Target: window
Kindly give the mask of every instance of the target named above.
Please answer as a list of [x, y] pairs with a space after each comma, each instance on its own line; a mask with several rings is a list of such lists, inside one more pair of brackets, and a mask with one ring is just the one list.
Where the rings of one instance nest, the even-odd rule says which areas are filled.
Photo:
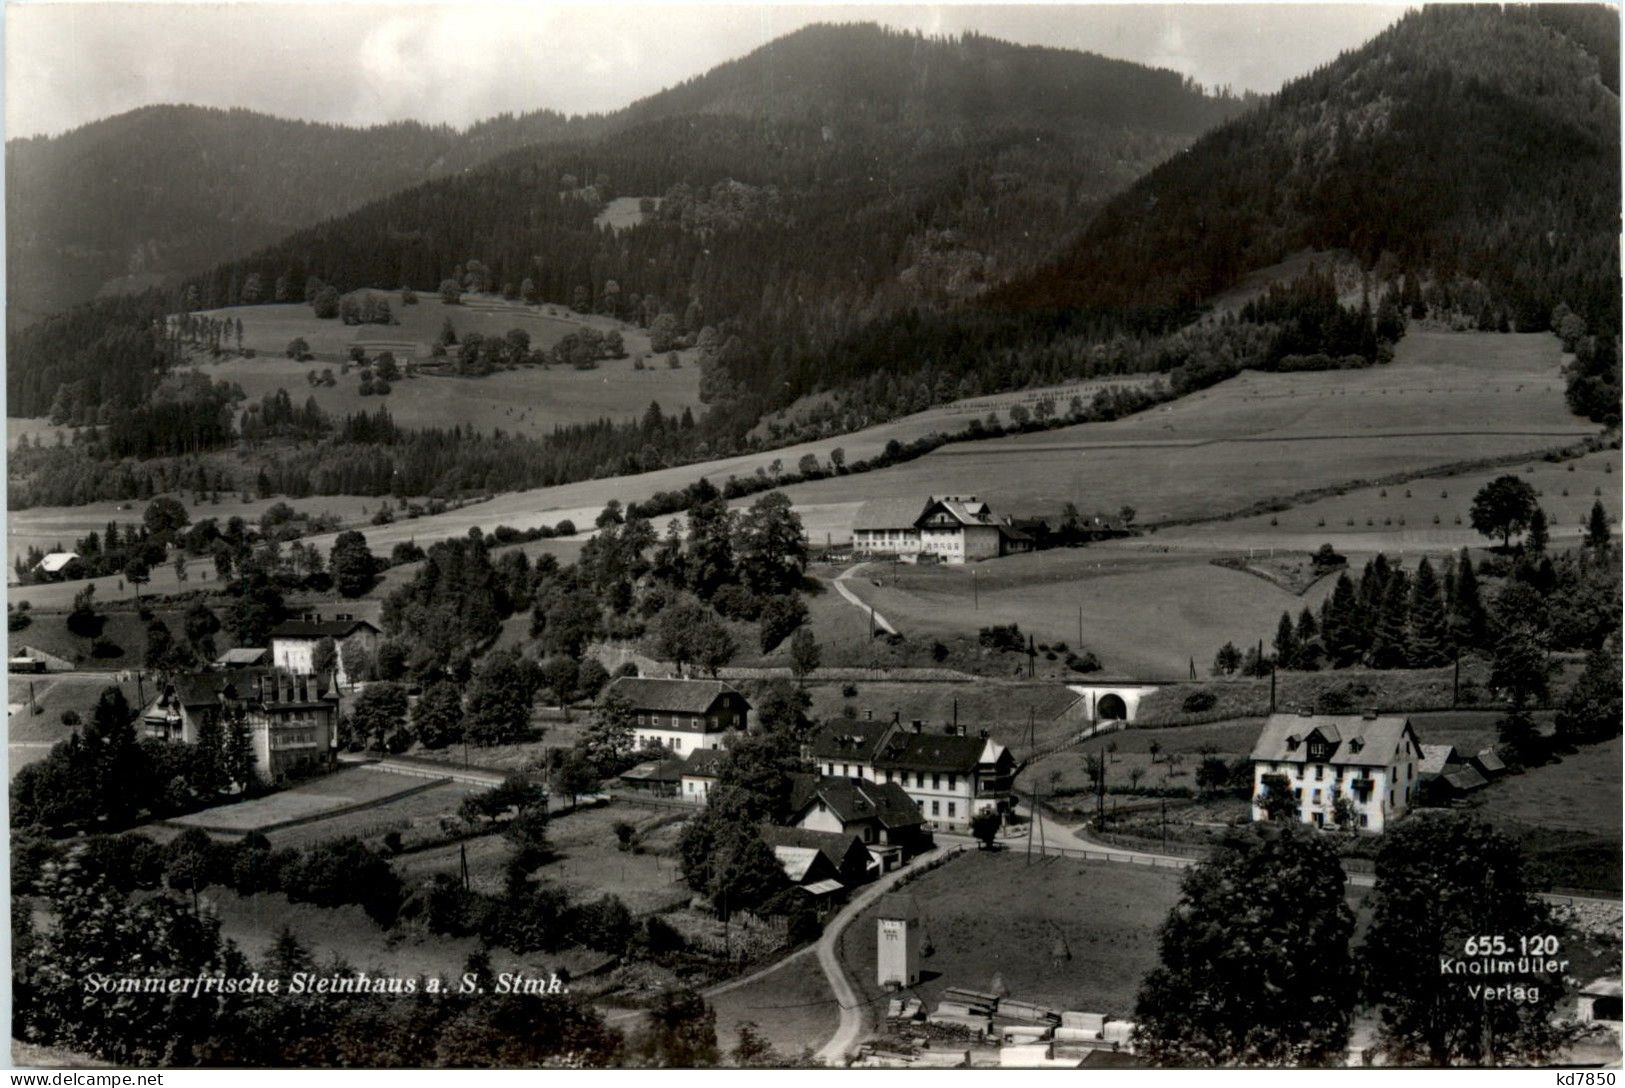
[[841, 772], [843, 776], [850, 776], [850, 765], [843, 762], [842, 767], [842, 772]]
[[1319, 803], [1321, 799], [1321, 790], [1317, 788], [1318, 789], [1313, 790], [1312, 797], [1312, 803]]
[[940, 815], [940, 802], [936, 801], [932, 801], [931, 805], [933, 817]]
[[951, 772], [948, 777], [948, 787], [950, 791], [957, 790], [957, 774]]
[[940, 789], [940, 774], [932, 773], [932, 789], [936, 790]]
[[1320, 781], [1324, 779], [1325, 766], [1317, 764], [1315, 768], [1315, 777], [1316, 781]]
[[826, 803], [823, 799], [819, 799], [817, 803], [817, 811], [821, 813], [828, 811]]
[[917, 789], [924, 789], [924, 774], [921, 772], [916, 772], [915, 779], [915, 785]]
[[947, 802], [947, 814], [950, 818], [954, 818], [956, 815], [956, 802]]
[[1361, 814], [1359, 819], [1360, 821], [1360, 826], [1363, 828], [1369, 827], [1369, 815], [1365, 814]]
[[673, 749], [680, 751], [682, 748], [682, 737], [673, 737]]
[[826, 766], [826, 773], [831, 776], [835, 775], [834, 774], [834, 767], [833, 763], [828, 763]]

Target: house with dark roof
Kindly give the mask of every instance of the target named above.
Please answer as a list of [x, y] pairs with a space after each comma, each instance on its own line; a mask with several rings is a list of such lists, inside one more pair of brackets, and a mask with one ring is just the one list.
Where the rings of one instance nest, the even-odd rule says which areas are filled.
[[846, 777], [800, 774], [793, 776], [790, 825], [810, 831], [856, 836], [867, 846], [884, 871], [888, 871], [930, 845], [919, 806], [900, 785]]
[[746, 728], [750, 706], [742, 695], [729, 685], [719, 680], [619, 677], [605, 689], [604, 699], [614, 695], [626, 701], [632, 709], [634, 738], [638, 748], [660, 744], [678, 755], [686, 755], [698, 749], [724, 747], [729, 732]]
[[632, 767], [618, 775], [614, 784], [627, 793], [659, 798], [676, 798], [680, 787], [682, 770], [684, 762], [680, 757], [667, 757], [662, 759], [648, 760]]
[[721, 765], [726, 752], [723, 748], [699, 748], [691, 752], [683, 762], [680, 771], [679, 799], [696, 804], [704, 804], [708, 799], [710, 791], [719, 779]]
[[216, 658], [212, 664], [215, 669], [234, 669], [269, 666], [272, 662], [271, 651], [264, 648], [242, 647], [227, 650]]
[[813, 737], [808, 746], [809, 757], [820, 774], [896, 784], [918, 807], [928, 829], [966, 831], [976, 813], [987, 809], [1002, 815], [1010, 809], [1015, 762], [1008, 749], [990, 739], [986, 730], [971, 736], [965, 727], [946, 723], [938, 730], [928, 730], [920, 719], [906, 726], [896, 719], [889, 723], [839, 721], [828, 724]]
[[369, 621], [343, 613], [324, 619], [317, 613], [306, 613], [297, 619], [284, 622], [271, 631], [271, 664], [295, 674], [308, 675], [315, 673], [317, 648], [325, 639], [332, 639], [336, 653], [335, 669], [340, 687], [348, 686], [353, 678], [348, 674], [345, 657], [358, 651], [370, 654], [376, 652], [381, 633], [378, 627]]
[[177, 743], [195, 744], [206, 723], [216, 722], [228, 735], [233, 728], [247, 729], [253, 750], [256, 775], [266, 783], [331, 769], [336, 759], [338, 695], [329, 678], [294, 674], [277, 668], [246, 668], [233, 670], [176, 674], [143, 709], [138, 724], [146, 737]]
[[893, 555], [906, 562], [929, 561], [958, 564], [1034, 549], [1033, 537], [1014, 526], [1010, 519], [996, 519], [988, 505], [974, 496], [931, 496], [923, 505], [917, 500], [872, 500], [859, 509], [853, 524], [853, 550], [863, 555]]
[[1420, 786], [1423, 748], [1408, 717], [1382, 716], [1373, 711], [1355, 715], [1325, 715], [1306, 712], [1273, 714], [1266, 720], [1251, 755], [1255, 775], [1252, 815], [1255, 822], [1270, 819], [1264, 800], [1272, 790], [1287, 790], [1295, 806], [1297, 820], [1319, 827], [1337, 826], [1340, 815], [1362, 830], [1380, 832], [1406, 812], [1415, 799]]
[[811, 850], [821, 853], [830, 864], [813, 867], [810, 862], [805, 870], [797, 868], [798, 877], [787, 865], [786, 873], [795, 883], [804, 884], [809, 880], [827, 879], [830, 872], [847, 887], [866, 882], [879, 875], [882, 868], [858, 835], [766, 824], [760, 828], [763, 840], [772, 848], [782, 864], [802, 862], [806, 857], [804, 851]]

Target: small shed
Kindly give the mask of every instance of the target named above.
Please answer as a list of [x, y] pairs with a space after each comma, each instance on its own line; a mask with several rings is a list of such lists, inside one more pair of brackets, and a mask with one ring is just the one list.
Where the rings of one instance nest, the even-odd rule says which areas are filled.
[[1505, 773], [1507, 768], [1494, 748], [1485, 748], [1471, 758], [1470, 763], [1487, 779], [1492, 779]]

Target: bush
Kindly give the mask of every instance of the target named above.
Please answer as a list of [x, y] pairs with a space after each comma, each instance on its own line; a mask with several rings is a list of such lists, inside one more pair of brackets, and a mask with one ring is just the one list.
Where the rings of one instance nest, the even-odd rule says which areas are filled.
[[1212, 710], [1217, 702], [1216, 696], [1211, 691], [1199, 690], [1187, 694], [1182, 703], [1183, 710], [1188, 713], [1202, 713]]
[[1083, 654], [1069, 653], [1066, 660], [1067, 665], [1075, 672], [1084, 673], [1091, 673], [1101, 670], [1101, 665], [1097, 657], [1090, 651]]
[[1012, 623], [1004, 626], [997, 625], [982, 627], [978, 633], [978, 644], [984, 648], [1002, 652], [1023, 652], [1026, 647], [1026, 641], [1021, 632], [1018, 624]]

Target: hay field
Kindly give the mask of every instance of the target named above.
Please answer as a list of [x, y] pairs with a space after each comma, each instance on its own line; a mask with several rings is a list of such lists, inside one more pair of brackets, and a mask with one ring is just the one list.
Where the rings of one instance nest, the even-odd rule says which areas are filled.
[[[44, 506], [7, 512], [8, 563], [32, 546], [48, 551], [59, 545], [71, 550], [77, 540], [92, 531], [102, 534], [108, 522], [139, 524], [150, 500], [111, 500], [76, 506]], [[192, 492], [174, 492], [167, 495], [183, 504], [194, 522], [213, 517], [223, 524], [235, 515], [254, 525], [268, 508], [280, 502], [310, 516], [333, 515], [347, 525], [361, 523], [385, 501], [380, 497], [333, 495], [294, 499], [279, 496], [268, 499], [253, 498], [244, 503], [237, 492], [221, 492], [218, 503], [194, 502]]]
[[1248, 373], [1152, 411], [1110, 423], [1088, 424], [946, 447], [920, 459], [885, 471], [795, 485], [786, 490], [797, 504], [815, 510], [816, 532], [829, 533], [836, 544], [849, 540], [850, 518], [864, 499], [926, 496], [933, 493], [977, 494], [1002, 514], [1055, 515], [1069, 500], [1086, 512], [1135, 506], [1140, 522], [1221, 515], [1270, 497], [1450, 463], [1544, 449], [1593, 433], [1596, 428], [1569, 413], [1563, 398], [1560, 348], [1552, 336], [1416, 331], [1403, 340], [1393, 363], [1365, 370], [1296, 374]]
[[[562, 424], [634, 418], [656, 400], [668, 414], [699, 409], [699, 365], [693, 350], [678, 353], [684, 365], [673, 371], [661, 357], [642, 370], [634, 369], [634, 357], [649, 354], [648, 334], [635, 326], [596, 315], [576, 315], [557, 307], [534, 307], [484, 297], [451, 307], [422, 294], [416, 306], [400, 307], [398, 293], [377, 293], [389, 296], [399, 326], [345, 326], [336, 320], [315, 320], [308, 306], [290, 304], [231, 308], [207, 314], [244, 322], [244, 346], [257, 350], [256, 358], [233, 357], [201, 366], [211, 378], [238, 382], [253, 402], [283, 387], [298, 405], [311, 396], [324, 411], [336, 416], [387, 406], [398, 424], [412, 428], [443, 427], [458, 423], [482, 431], [497, 430], [540, 437]], [[516, 326], [529, 332], [534, 347], [549, 347], [580, 327], [620, 331], [626, 344], [627, 358], [601, 361], [595, 370], [525, 368], [471, 379], [427, 373], [395, 382], [387, 397], [359, 395], [359, 373], [338, 374], [338, 364], [353, 346], [364, 346], [370, 355], [388, 348], [401, 360], [426, 360], [447, 318], [460, 336], [470, 332], [499, 337]], [[306, 339], [317, 359], [301, 362], [285, 358], [286, 344], [297, 335]], [[310, 387], [308, 371], [334, 368], [337, 385]]]
[[1602, 450], [1562, 464], [1533, 459], [1521, 464], [1421, 480], [1397, 486], [1360, 488], [1276, 513], [1161, 530], [1154, 538], [1159, 545], [1242, 549], [1272, 546], [1311, 549], [1326, 541], [1343, 552], [1420, 552], [1436, 555], [1466, 546], [1477, 547], [1490, 543], [1471, 527], [1470, 509], [1476, 491], [1498, 476], [1512, 474], [1533, 486], [1548, 517], [1553, 541], [1561, 545], [1580, 539], [1593, 503], [1600, 501], [1616, 526], [1622, 514], [1620, 451]]
[[[1100, 1012], [1130, 1018], [1141, 978], [1158, 962], [1156, 930], [1178, 898], [1180, 871], [1050, 857], [1027, 865], [1020, 851], [994, 853], [974, 851], [926, 875], [903, 889], [916, 903], [935, 954], [921, 962], [924, 980], [912, 991], [932, 1008], [946, 987], [988, 990], [995, 974], [1000, 974], [1012, 997], [1073, 1010]], [[869, 908], [850, 925], [839, 943], [843, 962], [864, 999], [877, 999], [875, 909]], [[1051, 958], [1059, 929], [1072, 957], [1057, 963]]]
[[1202, 672], [1220, 644], [1255, 631], [1272, 632], [1282, 611], [1316, 607], [1330, 591], [1331, 581], [1323, 579], [1301, 597], [1253, 575], [1212, 565], [1199, 555], [1084, 550], [1054, 550], [964, 566], [873, 565], [846, 584], [911, 638], [974, 637], [981, 626], [1015, 623], [1041, 643], [1062, 642], [1094, 652], [1104, 667], [1099, 673], [1073, 677], [1063, 665], [1039, 659], [1046, 675], [1083, 680], [1130, 676], [1143, 679], [1184, 679], [1192, 656]]
[[345, 768], [276, 793], [231, 805], [218, 806], [177, 818], [173, 822], [189, 826], [203, 826], [247, 833], [290, 820], [305, 818], [352, 805], [380, 801], [423, 788], [428, 780], [351, 767]]

